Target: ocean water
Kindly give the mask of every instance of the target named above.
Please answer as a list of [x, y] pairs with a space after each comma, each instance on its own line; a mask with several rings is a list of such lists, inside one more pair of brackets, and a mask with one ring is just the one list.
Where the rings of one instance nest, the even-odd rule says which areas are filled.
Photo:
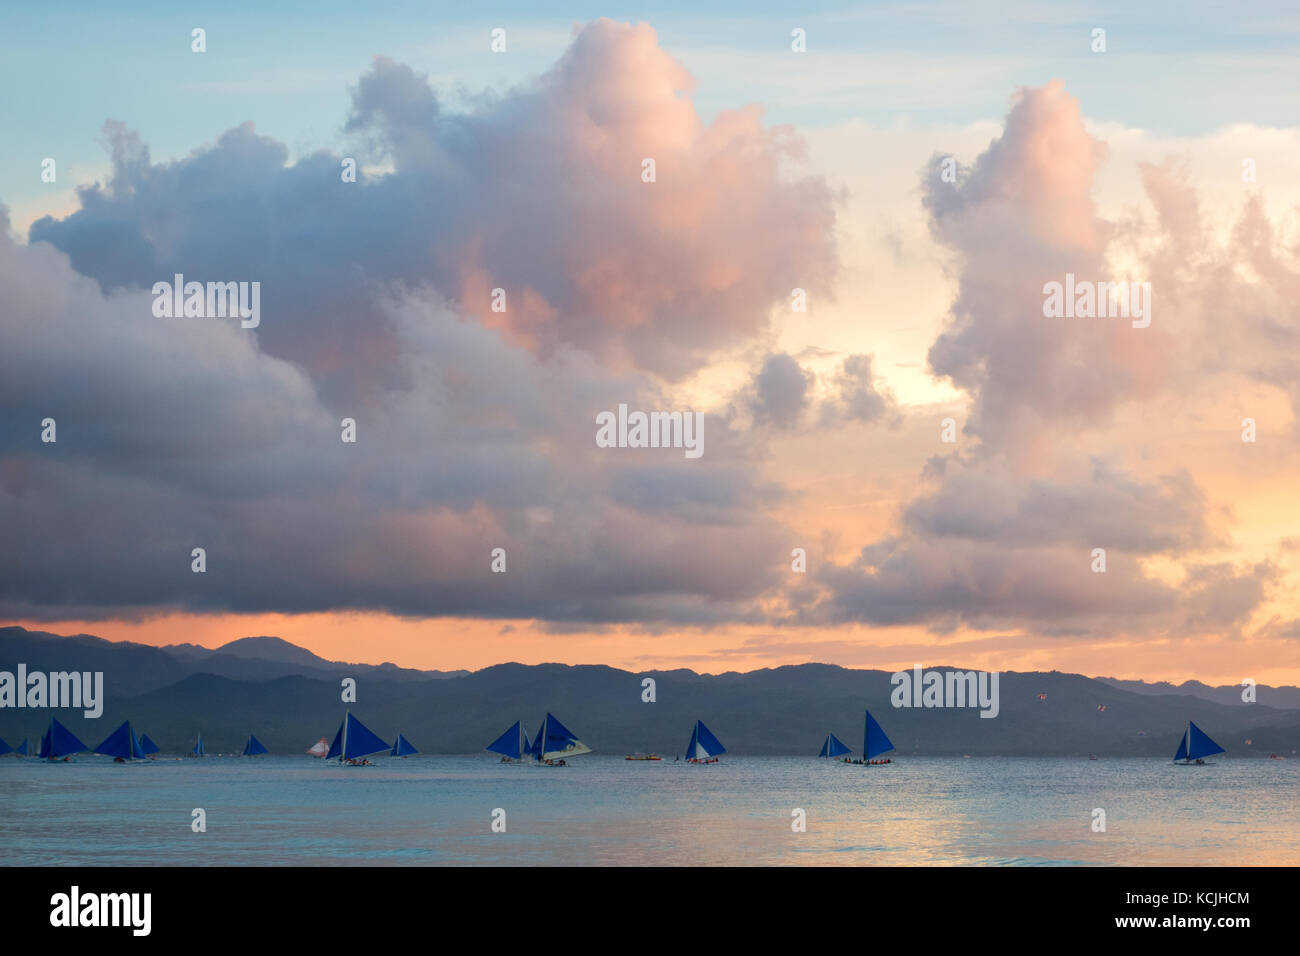
[[[970, 758], [903, 757], [884, 767], [849, 766], [815, 758], [725, 756], [718, 765], [625, 761], [620, 757], [588, 755], [560, 768], [502, 765], [489, 755], [379, 759], [376, 767], [351, 768], [304, 757], [168, 759], [124, 766], [85, 754], [73, 764], [50, 764], [30, 759], [0, 758], [0, 861], [7, 865], [752, 865], [1108, 865], [1300, 865], [1300, 760], [1220, 759], [1205, 767], [1176, 767], [1164, 759]], [[192, 809], [206, 810], [207, 833], [191, 831]], [[494, 833], [490, 827], [495, 809], [505, 810], [506, 833]], [[796, 807], [806, 812], [806, 832], [791, 831]], [[1094, 808], [1105, 810], [1106, 832], [1093, 832]]]

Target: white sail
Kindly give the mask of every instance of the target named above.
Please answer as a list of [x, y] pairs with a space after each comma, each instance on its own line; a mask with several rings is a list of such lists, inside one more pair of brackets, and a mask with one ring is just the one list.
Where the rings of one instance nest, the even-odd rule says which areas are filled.
[[310, 748], [305, 753], [315, 757], [323, 757], [328, 753], [329, 747], [326, 738], [322, 737]]
[[568, 757], [586, 754], [593, 752], [590, 748], [580, 741], [574, 739], [563, 749], [544, 752], [542, 756], [543, 760]]

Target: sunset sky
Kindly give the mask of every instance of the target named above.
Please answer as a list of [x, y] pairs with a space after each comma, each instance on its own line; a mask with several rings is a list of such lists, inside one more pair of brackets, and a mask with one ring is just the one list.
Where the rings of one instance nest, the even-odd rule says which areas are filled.
[[[1300, 109], [1300, 11], [1282, 3], [1180, 17], [1178, 4], [872, 4], [574, 5], [561, 14], [518, 2], [466, 13], [432, 3], [139, 5], [130, 13], [77, 2], [6, 27], [0, 82], [23, 93], [0, 106], [0, 468], [0, 623], [163, 645], [275, 634], [331, 659], [443, 669], [551, 661], [718, 672], [814, 661], [891, 670], [921, 664], [1159, 679], [1300, 684]], [[618, 408], [704, 411], [704, 453], [596, 446], [596, 415]], [[155, 317], [151, 287], [179, 272], [188, 280], [261, 282], [261, 321]], [[1151, 283], [1151, 320], [1045, 317], [1043, 285], [1065, 279]], [[357, 420], [356, 444], [340, 441], [341, 419]], [[191, 572], [192, 548], [206, 548], [207, 572]], [[191, 52], [192, 28], [206, 29], [206, 53]], [[357, 160], [358, 182], [341, 181], [344, 158]], [[505, 548], [507, 572], [490, 570], [492, 549]], [[806, 550], [807, 573], [791, 570], [793, 548]], [[57, 442], [42, 443], [43, 419], [57, 421]]]

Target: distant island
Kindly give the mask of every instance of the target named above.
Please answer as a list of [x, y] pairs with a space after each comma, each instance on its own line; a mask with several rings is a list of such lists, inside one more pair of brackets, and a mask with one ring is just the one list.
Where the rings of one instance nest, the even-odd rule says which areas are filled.
[[[299, 754], [336, 727], [345, 708], [352, 710], [380, 735], [400, 732], [425, 754], [478, 753], [516, 719], [533, 724], [547, 711], [559, 714], [597, 754], [620, 755], [636, 751], [682, 752], [696, 719], [704, 719], [733, 755], [815, 755], [829, 732], [859, 748], [864, 708], [871, 708], [897, 747], [896, 755], [1171, 756], [1190, 718], [1226, 747], [1228, 759], [1277, 754], [1292, 757], [1300, 746], [1300, 688], [1258, 686], [1256, 704], [1242, 703], [1239, 686], [1213, 687], [1193, 681], [1179, 686], [1052, 672], [1003, 672], [999, 681], [1000, 707], [996, 719], [980, 719], [978, 709], [892, 708], [890, 672], [814, 663], [707, 676], [686, 669], [632, 672], [607, 666], [505, 663], [475, 671], [446, 672], [329, 661], [277, 637], [249, 637], [212, 649], [182, 643], [162, 648], [83, 635], [63, 636], [13, 626], [0, 628], [0, 670], [13, 671], [21, 661], [32, 671], [103, 671], [106, 703], [100, 720], [85, 720], [79, 712], [0, 708], [0, 736], [8, 740], [37, 739], [53, 715], [92, 745], [128, 718], [168, 753], [187, 752], [201, 731], [209, 753], [238, 751], [251, 732], [274, 754]], [[346, 676], [357, 679], [357, 703], [343, 705], [339, 682]], [[643, 679], [654, 678], [655, 703], [643, 703]], [[959, 667], [925, 662], [930, 670], [966, 670]]]

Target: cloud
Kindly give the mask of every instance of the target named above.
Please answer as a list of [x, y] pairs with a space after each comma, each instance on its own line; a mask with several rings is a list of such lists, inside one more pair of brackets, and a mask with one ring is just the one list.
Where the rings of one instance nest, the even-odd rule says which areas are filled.
[[[545, 75], [462, 113], [447, 112], [423, 75], [380, 56], [353, 90], [348, 151], [316, 153], [290, 164], [285, 146], [245, 123], [179, 160], [155, 163], [140, 135], [113, 121], [103, 127], [113, 169], [106, 183], [79, 189], [80, 210], [32, 224], [29, 246], [0, 241], [3, 350], [0, 363], [7, 414], [0, 436], [0, 517], [10, 542], [0, 553], [0, 612], [17, 617], [92, 617], [177, 609], [218, 612], [371, 609], [416, 616], [475, 615], [575, 623], [755, 620], [758, 597], [777, 581], [788, 536], [768, 513], [785, 492], [759, 477], [750, 441], [721, 415], [706, 414], [704, 457], [694, 461], [663, 449], [597, 449], [594, 415], [618, 407], [673, 409], [672, 380], [767, 329], [769, 307], [796, 286], [828, 292], [835, 267], [833, 195], [818, 177], [798, 175], [801, 146], [789, 129], [765, 127], [758, 106], [722, 111], [706, 124], [692, 106], [690, 74], [659, 47], [653, 29], [601, 20], [577, 31], [570, 48]], [[153, 317], [150, 287], [178, 272], [189, 281], [260, 281], [262, 323], [254, 332], [225, 319]], [[340, 175], [344, 155], [392, 170], [345, 183]], [[39, 422], [56, 418], [58, 443], [41, 444]], [[190, 572], [191, 548], [207, 549], [207, 573]], [[507, 573], [490, 572], [490, 549], [506, 548]], [[357, 444], [339, 441], [343, 417], [357, 420]], [[657, 182], [641, 181], [644, 157], [657, 160]], [[506, 290], [506, 312], [489, 308], [495, 287]]]
[[[1086, 131], [1077, 103], [1057, 82], [1018, 92], [1001, 135], [951, 183], [942, 176], [945, 156], [933, 157], [922, 185], [932, 233], [950, 252], [959, 287], [946, 324], [929, 351], [930, 368], [968, 393], [972, 405], [965, 432], [978, 440], [952, 455], [930, 457], [921, 476], [930, 485], [900, 509], [898, 526], [847, 562], [829, 562], [809, 574], [809, 588], [788, 594], [791, 623], [922, 624], [934, 630], [1022, 628], [1053, 635], [1239, 634], [1266, 599], [1280, 572], [1270, 561], [1206, 562], [1204, 553], [1231, 545], [1202, 488], [1186, 469], [1176, 467], [1156, 479], [1140, 477], [1123, 465], [1121, 448], [1090, 460], [1078, 448], [1082, 432], [1108, 425], [1122, 405], [1192, 391], [1210, 377], [1271, 381], [1294, 390], [1296, 270], [1256, 201], [1249, 201], [1236, 231], [1236, 250], [1218, 246], [1200, 219], [1195, 196], [1173, 162], [1141, 168], [1157, 221], [1104, 222], [1091, 197], [1106, 148]], [[1137, 330], [1126, 320], [1044, 318], [1042, 286], [1069, 272], [1083, 279], [1128, 278], [1152, 282], [1154, 307], [1152, 327]], [[1106, 573], [1092, 570], [1092, 548], [1106, 549]], [[1125, 261], [1137, 274], [1114, 275], [1115, 261]], [[1226, 325], [1221, 316], [1236, 309], [1241, 319]]]
[[845, 565], [831, 565], [820, 572], [817, 583], [825, 587], [824, 597], [796, 610], [790, 623], [837, 625], [852, 622], [880, 625], [923, 624], [940, 633], [962, 626], [978, 629], [1022, 628], [1046, 635], [1141, 636], [1181, 636], [1238, 632], [1262, 602], [1276, 575], [1269, 566], [1192, 565], [1182, 581], [1170, 584], [1146, 573], [1131, 554], [1108, 549], [1106, 572], [1094, 573], [1089, 550], [1053, 545], [1011, 548], [995, 542], [967, 539], [941, 539], [901, 535], [884, 538], [863, 549], [857, 559]]
[[[801, 364], [797, 358], [786, 353], [773, 353], [766, 356], [739, 398], [738, 403], [747, 409], [756, 425], [790, 431], [806, 428], [838, 428], [847, 423], [871, 423], [887, 419], [895, 424], [901, 419], [893, 396], [877, 382], [873, 374], [872, 356], [857, 354], [845, 357], [833, 373], [823, 378]], [[802, 354], [817, 358], [827, 357], [816, 350], [805, 349]]]
[[888, 420], [895, 424], [901, 419], [893, 395], [876, 380], [873, 371], [873, 355], [854, 354], [846, 357], [831, 381], [832, 394], [822, 408], [822, 420], [824, 425], [834, 425], [843, 422], [857, 422], [866, 423]]
[[1126, 319], [1053, 319], [1043, 316], [1044, 283], [1064, 280], [1067, 272], [1089, 282], [1147, 278], [1113, 275], [1105, 256], [1115, 228], [1098, 217], [1092, 197], [1094, 179], [1106, 155], [1105, 147], [1085, 130], [1077, 103], [1057, 80], [1040, 88], [1019, 91], [1001, 134], [971, 166], [961, 170], [955, 184], [943, 181], [943, 156], [933, 157], [923, 183], [933, 236], [952, 253], [960, 287], [946, 326], [928, 352], [932, 371], [972, 394], [974, 406], [965, 430], [985, 442], [988, 451], [1030, 456], [1041, 437], [1055, 428], [1087, 427], [1104, 423], [1123, 400], [1152, 395], [1158, 383], [1172, 317], [1162, 286], [1153, 290], [1159, 315], [1150, 328], [1134, 329]]
[[1020, 479], [1003, 468], [968, 467], [948, 473], [937, 491], [914, 498], [905, 508], [902, 521], [907, 531], [934, 538], [961, 538], [1012, 547], [1069, 544], [1085, 552], [1098, 545], [1135, 554], [1183, 552], [1221, 543], [1205, 525], [1205, 496], [1185, 470], [1172, 474], [1155, 483], [1140, 482], [1102, 461], [1092, 461], [1090, 473], [1076, 480], [1066, 477]]
[[810, 388], [815, 377], [804, 370], [792, 356], [782, 353], [768, 356], [754, 380], [754, 399], [751, 407], [757, 423], [772, 423], [779, 427], [791, 427], [796, 424], [808, 406]]
[[[836, 268], [834, 195], [819, 177], [797, 175], [803, 147], [788, 127], [765, 127], [758, 106], [721, 111], [707, 124], [694, 109], [690, 74], [658, 45], [654, 29], [599, 20], [580, 30], [564, 56], [545, 75], [463, 113], [446, 113], [424, 76], [381, 56], [357, 85], [346, 129], [372, 162], [391, 161], [391, 174], [342, 183], [339, 156], [322, 152], [286, 166], [287, 149], [244, 124], [176, 163], [153, 164], [137, 135], [111, 122], [105, 132], [115, 165], [106, 185], [81, 189], [82, 209], [67, 218], [33, 223], [31, 241], [47, 241], [68, 253], [78, 271], [96, 278], [105, 289], [144, 287], [177, 271], [198, 280], [262, 279], [267, 321], [259, 333], [265, 351], [304, 366], [328, 395], [364, 395], [393, 369], [396, 345], [391, 328], [370, 305], [375, 283], [432, 288], [464, 314], [503, 330], [513, 341], [543, 356], [578, 347], [613, 367], [679, 378], [699, 368], [716, 350], [742, 342], [767, 328], [770, 308], [797, 286], [828, 295]], [[656, 182], [642, 182], [642, 163], [656, 161]], [[506, 312], [491, 310], [495, 288], [506, 292]]]
[[[380, 306], [400, 348], [402, 375], [374, 406], [356, 411], [358, 443], [340, 442], [340, 422], [300, 367], [259, 350], [257, 337], [229, 319], [153, 317], [149, 293], [103, 292], [47, 243], [24, 246], [0, 240], [0, 292], [8, 303], [0, 368], [8, 412], [0, 438], [0, 516], [8, 541], [0, 555], [0, 612], [15, 617], [93, 617], [179, 608], [194, 611], [304, 611], [351, 608], [430, 616], [459, 614], [575, 621], [744, 619], [754, 614], [748, 602], [772, 583], [785, 537], [763, 511], [781, 492], [758, 482], [723, 420], [710, 418], [705, 457], [691, 461], [654, 450], [597, 450], [594, 412], [625, 401], [656, 408], [666, 400], [655, 379], [608, 371], [580, 352], [543, 360], [423, 295], [392, 298]], [[508, 551], [508, 573], [491, 574], [488, 557], [495, 546]], [[189, 570], [193, 547], [207, 549], [207, 573]], [[40, 442], [41, 421], [57, 421], [57, 443]]]

